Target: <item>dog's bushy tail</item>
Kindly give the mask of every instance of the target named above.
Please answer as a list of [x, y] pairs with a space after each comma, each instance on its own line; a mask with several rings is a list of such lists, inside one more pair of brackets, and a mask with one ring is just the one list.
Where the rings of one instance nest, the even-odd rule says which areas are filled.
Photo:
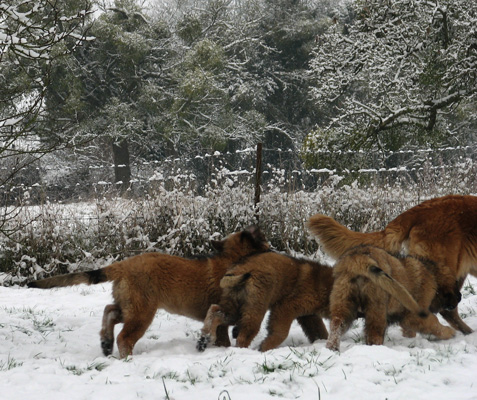
[[82, 284], [97, 284], [112, 280], [107, 277], [106, 268], [101, 269], [90, 271], [74, 273], [56, 276], [39, 280], [33, 281], [28, 283], [28, 287], [32, 288], [36, 288], [47, 289], [57, 287], [64, 287]]
[[308, 230], [316, 237], [323, 248], [324, 252], [333, 258], [338, 259], [349, 249], [360, 245], [372, 245], [378, 247], [384, 247], [384, 231], [365, 233], [352, 231], [340, 224], [332, 218], [321, 214], [316, 214], [309, 218], [307, 226]]
[[428, 315], [428, 311], [422, 309], [418, 304], [414, 298], [402, 284], [394, 279], [387, 273], [377, 266], [372, 265], [367, 267], [367, 277], [397, 300], [407, 309], [412, 312], [417, 314], [422, 317], [426, 317]]
[[358, 259], [351, 260], [346, 263], [347, 268], [354, 273], [368, 278], [372, 282], [397, 300], [407, 309], [423, 318], [428, 316], [429, 312], [421, 307], [405, 287], [391, 276], [391, 269], [384, 266], [379, 266], [374, 259], [368, 257], [364, 258], [359, 257]]

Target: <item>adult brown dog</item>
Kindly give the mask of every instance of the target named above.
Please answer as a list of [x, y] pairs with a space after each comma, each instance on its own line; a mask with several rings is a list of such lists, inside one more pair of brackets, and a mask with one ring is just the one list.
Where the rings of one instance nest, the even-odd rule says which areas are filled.
[[273, 252], [251, 255], [232, 267], [225, 275], [220, 282], [223, 292], [220, 303], [211, 306], [207, 315], [197, 347], [198, 351], [203, 351], [209, 341], [213, 343], [216, 337], [216, 328], [222, 325], [236, 325], [239, 329], [236, 343], [237, 347], [248, 347], [259, 331], [266, 312], [270, 310], [267, 329], [269, 334], [259, 347], [262, 352], [275, 348], [286, 339], [294, 318], [300, 324], [310, 342], [328, 337], [328, 333], [321, 317], [329, 318], [329, 297], [333, 282], [332, 268], [315, 262], [296, 258]]
[[383, 345], [385, 332], [389, 321], [399, 322], [405, 335], [414, 336], [415, 331], [426, 334], [431, 334], [440, 339], [448, 339], [454, 336], [455, 332], [453, 328], [441, 325], [436, 316], [427, 311], [436, 293], [437, 287], [435, 276], [432, 271], [436, 264], [431, 261], [411, 256], [396, 258], [383, 249], [370, 246], [358, 246], [347, 251], [334, 266], [334, 285], [330, 297], [330, 311], [331, 315], [330, 332], [326, 347], [333, 350], [339, 350], [340, 338], [348, 329], [353, 320], [357, 318], [359, 313], [363, 313], [365, 320], [365, 340], [368, 345]]
[[[104, 355], [110, 355], [113, 349], [115, 324], [123, 322], [124, 326], [116, 339], [121, 359], [131, 355], [135, 344], [142, 337], [154, 318], [157, 309], [161, 308], [169, 312], [186, 316], [198, 320], [204, 320], [210, 305], [219, 301], [222, 293], [219, 282], [230, 265], [248, 255], [269, 250], [269, 246], [260, 230], [253, 226], [230, 235], [222, 241], [214, 241], [213, 246], [219, 251], [216, 255], [199, 259], [190, 259], [158, 253], [147, 253], [129, 258], [98, 270], [68, 274], [30, 282], [29, 287], [42, 289], [83, 284], [95, 284], [109, 281], [113, 281], [113, 293], [114, 303], [105, 307], [100, 335]], [[217, 345], [230, 345], [227, 329], [222, 327]]]
[[432, 259], [438, 267], [435, 273], [438, 286], [438, 293], [431, 307], [432, 312], [439, 312], [455, 328], [468, 335], [473, 330], [461, 320], [456, 307], [461, 298], [460, 289], [468, 273], [477, 276], [477, 197], [468, 195], [450, 195], [428, 200], [404, 212], [389, 223], [383, 231], [364, 233], [351, 231], [331, 218], [320, 214], [313, 215], [309, 221], [309, 230], [318, 238], [326, 253], [337, 260], [348, 249], [361, 244], [365, 244], [381, 247], [392, 253], [402, 253]]

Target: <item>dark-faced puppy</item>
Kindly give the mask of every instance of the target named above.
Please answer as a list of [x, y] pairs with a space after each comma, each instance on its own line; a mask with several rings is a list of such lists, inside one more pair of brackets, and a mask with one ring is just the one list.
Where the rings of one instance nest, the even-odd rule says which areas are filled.
[[261, 352], [275, 348], [285, 340], [288, 335], [292, 322], [296, 318], [310, 341], [327, 338], [327, 331], [322, 318], [329, 318], [329, 296], [333, 283], [332, 268], [312, 261], [304, 260], [273, 252], [251, 255], [232, 267], [225, 275], [220, 284], [224, 291], [219, 304], [212, 305], [205, 320], [201, 338], [196, 346], [200, 350], [204, 350], [208, 342], [216, 341], [216, 329], [222, 325], [234, 325], [238, 326], [237, 347], [248, 347], [259, 331], [263, 319], [267, 310], [271, 310], [267, 326], [268, 334], [260, 346]]

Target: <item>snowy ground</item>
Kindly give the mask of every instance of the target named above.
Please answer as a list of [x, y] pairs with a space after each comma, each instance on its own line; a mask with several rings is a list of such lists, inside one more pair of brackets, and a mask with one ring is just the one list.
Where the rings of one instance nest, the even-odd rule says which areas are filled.
[[[111, 301], [110, 285], [81, 286], [43, 291], [18, 287], [0, 287], [0, 398], [6, 400], [23, 399], [73, 400], [80, 399], [185, 399], [256, 400], [278, 398], [379, 400], [404, 399], [463, 400], [477, 398], [477, 279], [470, 278], [464, 290], [460, 311], [466, 321], [476, 332], [467, 336], [460, 334], [448, 341], [431, 341], [419, 335], [414, 339], [402, 338], [398, 327], [390, 327], [384, 346], [369, 347], [362, 343], [361, 324], [357, 324], [344, 338], [340, 355], [326, 349], [322, 340], [310, 345], [297, 325], [293, 326], [288, 339], [281, 347], [263, 354], [255, 350], [264, 334], [263, 330], [249, 349], [208, 348], [203, 354], [195, 350], [196, 338], [202, 323], [159, 311], [153, 324], [136, 346], [134, 356], [124, 361], [102, 355], [98, 335], [104, 306]], [[112, 355], [117, 356], [117, 347]]]

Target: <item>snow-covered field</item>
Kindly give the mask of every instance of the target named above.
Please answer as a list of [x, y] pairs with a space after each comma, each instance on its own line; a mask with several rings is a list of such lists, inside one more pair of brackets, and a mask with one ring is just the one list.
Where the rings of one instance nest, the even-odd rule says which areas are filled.
[[[136, 346], [134, 356], [124, 361], [117, 359], [117, 347], [111, 357], [103, 357], [99, 342], [99, 332], [103, 308], [111, 301], [111, 284], [93, 286], [80, 286], [42, 291], [20, 287], [0, 287], [0, 399], [92, 400], [97, 399], [184, 399], [257, 400], [275, 398], [382, 400], [389, 399], [411, 399], [456, 400], [477, 399], [477, 331], [466, 337], [460, 333], [449, 341], [433, 341], [419, 335], [413, 339], [403, 338], [397, 325], [389, 328], [384, 346], [365, 346], [362, 341], [362, 324], [358, 324], [344, 336], [340, 355], [327, 350], [323, 340], [309, 344], [298, 326], [294, 325], [286, 342], [279, 348], [263, 354], [256, 350], [264, 329], [248, 349], [210, 347], [203, 354], [195, 350], [196, 339], [202, 323], [159, 310], [150, 328]], [[468, 325], [477, 330], [477, 279], [469, 278], [464, 288], [460, 311]]]

